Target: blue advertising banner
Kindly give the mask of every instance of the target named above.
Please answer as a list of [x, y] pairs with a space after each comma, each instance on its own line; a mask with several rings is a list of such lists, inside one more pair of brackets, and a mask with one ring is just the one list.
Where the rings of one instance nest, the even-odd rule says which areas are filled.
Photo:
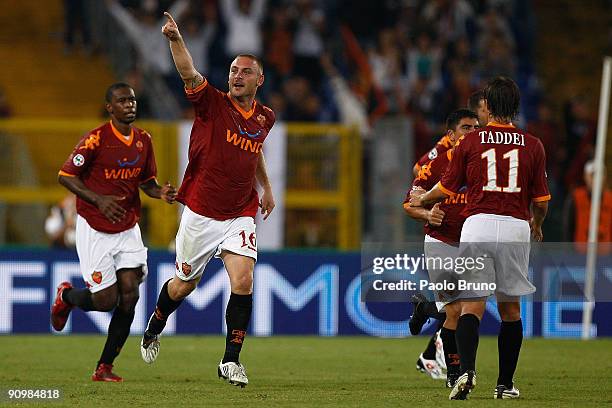
[[[253, 315], [250, 330], [254, 335], [265, 336], [285, 334], [330, 336], [343, 335], [366, 335], [392, 337], [409, 336], [408, 321], [412, 308], [408, 303], [392, 302], [365, 302], [361, 300], [360, 253], [289, 252], [267, 253], [260, 253], [255, 272]], [[78, 287], [84, 287], [76, 254], [68, 251], [5, 251], [0, 251], [0, 333], [53, 333], [49, 320], [49, 311], [58, 283], [68, 280]], [[225, 305], [230, 295], [229, 280], [221, 262], [217, 258], [208, 265], [204, 277], [196, 290], [184, 301], [180, 308], [169, 320], [164, 334], [222, 334], [225, 329], [224, 319]], [[540, 302], [522, 299], [522, 313], [526, 336], [540, 335], [548, 337], [580, 337], [582, 302], [574, 299]], [[147, 278], [140, 290], [140, 297], [132, 330], [133, 334], [143, 333], [148, 317], [154, 308], [160, 288], [175, 272], [173, 253], [150, 251]], [[63, 333], [89, 333], [106, 332], [111, 317], [109, 313], [74, 310]], [[612, 302], [597, 302], [591, 331], [598, 336], [612, 336]], [[494, 302], [490, 300], [481, 328], [482, 334], [498, 334], [499, 322]], [[432, 320], [426, 327], [430, 333], [437, 324]]]

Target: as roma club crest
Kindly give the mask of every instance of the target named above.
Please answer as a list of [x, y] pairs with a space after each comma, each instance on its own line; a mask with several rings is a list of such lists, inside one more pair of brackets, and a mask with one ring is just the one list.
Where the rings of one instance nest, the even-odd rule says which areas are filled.
[[96, 284], [100, 284], [102, 281], [102, 273], [98, 271], [96, 271], [92, 273], [92, 279]]
[[186, 263], [182, 263], [182, 271], [185, 276], [189, 276], [191, 274], [192, 270], [192, 266]]
[[263, 114], [259, 114], [256, 119], [260, 126], [264, 126], [265, 122], [266, 122], [266, 118]]
[[142, 152], [143, 150], [143, 145], [142, 140], [141, 142], [140, 140], [136, 142], [136, 147], [138, 151], [138, 152]]

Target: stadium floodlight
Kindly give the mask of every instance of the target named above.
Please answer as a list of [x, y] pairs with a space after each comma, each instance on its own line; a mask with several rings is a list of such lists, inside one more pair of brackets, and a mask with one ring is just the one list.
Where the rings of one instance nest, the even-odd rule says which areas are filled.
[[594, 305], [595, 305], [594, 296], [595, 271], [597, 256], [597, 247], [599, 218], [602, 193], [603, 186], [604, 156], [606, 141], [609, 111], [610, 91], [610, 84], [612, 68], [612, 57], [608, 56], [604, 58], [601, 86], [599, 109], [594, 165], [594, 176], [591, 201], [590, 217], [584, 289], [585, 297], [582, 320], [582, 339], [591, 339], [591, 323]]

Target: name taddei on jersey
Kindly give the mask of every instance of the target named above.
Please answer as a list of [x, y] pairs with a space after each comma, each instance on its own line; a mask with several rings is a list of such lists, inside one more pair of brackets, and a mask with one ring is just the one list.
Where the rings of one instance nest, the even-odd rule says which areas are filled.
[[525, 146], [524, 134], [514, 132], [510, 132], [490, 131], [485, 130], [479, 132], [481, 139], [481, 144], [500, 144], [509, 145], [511, 144], [521, 146]]

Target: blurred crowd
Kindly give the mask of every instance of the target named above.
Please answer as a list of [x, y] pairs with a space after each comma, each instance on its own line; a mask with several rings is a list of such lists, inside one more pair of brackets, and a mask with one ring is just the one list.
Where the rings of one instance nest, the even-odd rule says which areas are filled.
[[[182, 94], [182, 83], [174, 68], [167, 42], [159, 31], [164, 21], [163, 12], [169, 10], [177, 21], [198, 70], [219, 88], [225, 89], [229, 63], [238, 52], [253, 53], [263, 58], [266, 80], [257, 97], [275, 111], [278, 119], [286, 121], [340, 122], [357, 127], [365, 141], [375, 138], [373, 128], [380, 119], [391, 116], [409, 116], [413, 122], [415, 158], [428, 150], [443, 133], [442, 123], [452, 110], [465, 106], [469, 95], [496, 75], [509, 75], [520, 85], [522, 101], [518, 126], [525, 127], [542, 139], [548, 155], [548, 174], [553, 195], [562, 199], [583, 180], [582, 174], [585, 163], [592, 157], [595, 132], [594, 110], [583, 96], [576, 96], [561, 107], [544, 98], [536, 73], [534, 53], [536, 18], [530, 1], [525, 0], [114, 0], [86, 2], [66, 0], [66, 50], [75, 47], [75, 30], [80, 30], [85, 52], [98, 51], [121, 57], [110, 58], [119, 77], [132, 84], [139, 97], [139, 116], [163, 119], [190, 117], [192, 111]], [[84, 7], [93, 8], [96, 18], [86, 18]], [[561, 217], [561, 203], [556, 211], [553, 207], [552, 218]], [[172, 102], [159, 107], [160, 100]], [[96, 36], [96, 32], [112, 33]]]

